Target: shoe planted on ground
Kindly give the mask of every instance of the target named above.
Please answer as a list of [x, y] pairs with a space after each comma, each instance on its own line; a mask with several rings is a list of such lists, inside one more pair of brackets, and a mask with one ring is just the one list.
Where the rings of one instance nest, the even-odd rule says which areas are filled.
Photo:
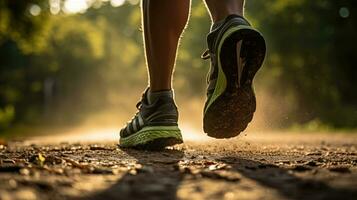
[[137, 105], [138, 112], [135, 115], [130, 122], [128, 122], [124, 128], [120, 130], [120, 135], [119, 146], [126, 148], [149, 149], [161, 149], [165, 147], [174, 145], [179, 144], [183, 142], [181, 133], [177, 123], [178, 121], [178, 113], [177, 108], [174, 101], [171, 97], [159, 97], [156, 101], [149, 104], [147, 98], [147, 89], [141, 100]]
[[236, 15], [230, 15], [225, 19], [223, 23], [211, 31], [207, 37], [208, 49], [201, 57], [205, 59], [211, 58], [211, 64], [210, 71], [207, 78], [208, 83], [207, 98], [204, 109], [204, 117], [203, 122], [204, 130], [209, 136], [217, 138], [227, 138], [236, 136], [246, 128], [248, 124], [252, 119], [256, 108], [256, 100], [252, 83], [255, 75], [262, 65], [266, 51], [265, 41], [262, 35], [249, 24], [247, 20], [240, 16]]

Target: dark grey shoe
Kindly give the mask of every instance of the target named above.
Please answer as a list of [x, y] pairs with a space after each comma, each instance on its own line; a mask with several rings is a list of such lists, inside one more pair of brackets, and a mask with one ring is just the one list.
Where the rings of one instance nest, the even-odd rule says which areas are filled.
[[181, 143], [183, 142], [181, 133], [177, 123], [178, 121], [178, 113], [177, 108], [174, 101], [171, 97], [161, 97], [151, 104], [148, 103], [147, 96], [147, 89], [142, 97], [141, 101], [137, 105], [138, 111], [132, 119], [120, 132], [120, 136], [119, 145], [122, 147], [132, 148], [149, 149], [160, 149], [169, 146]]
[[246, 128], [248, 124], [252, 119], [256, 108], [256, 101], [254, 91], [252, 85], [254, 76], [262, 65], [266, 51], [265, 41], [262, 35], [249, 24], [247, 20], [240, 16], [236, 15], [229, 15], [221, 25], [210, 32], [207, 37], [208, 49], [202, 56], [203, 59], [211, 58], [211, 65], [208, 79], [207, 100], [205, 104], [203, 124], [204, 131], [210, 136], [217, 138], [227, 138], [236, 136]]

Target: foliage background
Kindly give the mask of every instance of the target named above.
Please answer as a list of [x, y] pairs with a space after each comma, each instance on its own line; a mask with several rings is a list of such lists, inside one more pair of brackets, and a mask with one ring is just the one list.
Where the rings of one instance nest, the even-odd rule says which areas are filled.
[[[146, 86], [147, 78], [143, 49], [140, 9], [139, 2], [134, 0], [127, 1], [115, 8], [113, 1], [103, 1], [97, 0], [87, 1], [89, 7], [76, 13], [65, 12], [66, 0], [34, 0], [22, 1], [2, 0], [0, 4], [0, 128], [1, 132], [23, 125], [30, 126], [69, 126], [87, 123], [102, 126], [113, 124], [118, 127], [131, 117], [135, 110], [135, 104]], [[352, 0], [265, 0], [246, 0], [246, 16], [266, 37], [268, 49], [265, 65], [259, 73], [255, 85], [258, 98], [258, 110], [251, 129], [277, 129], [294, 127], [315, 130], [326, 128], [341, 129], [355, 129], [357, 125], [357, 87], [355, 61], [357, 49], [357, 2]], [[181, 110], [181, 121], [196, 127], [201, 126], [201, 113], [205, 96], [205, 79], [209, 63], [200, 59], [200, 55], [205, 48], [205, 35], [209, 32], [210, 23], [209, 16], [203, 3], [197, 0], [193, 0], [190, 20], [181, 42], [174, 79], [176, 98]]]

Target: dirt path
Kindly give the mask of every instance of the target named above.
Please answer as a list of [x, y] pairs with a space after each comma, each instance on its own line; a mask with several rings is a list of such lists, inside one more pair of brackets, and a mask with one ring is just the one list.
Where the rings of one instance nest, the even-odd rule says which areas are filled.
[[114, 142], [99, 143], [95, 144], [91, 143], [29, 144], [25, 141], [19, 142], [9, 142], [0, 146], [0, 199], [154, 199], [297, 199], [357, 199], [357, 135], [301, 134], [264, 134], [260, 133], [246, 136], [231, 140], [206, 140], [202, 142], [192, 141], [161, 152], [154, 152], [119, 149]]

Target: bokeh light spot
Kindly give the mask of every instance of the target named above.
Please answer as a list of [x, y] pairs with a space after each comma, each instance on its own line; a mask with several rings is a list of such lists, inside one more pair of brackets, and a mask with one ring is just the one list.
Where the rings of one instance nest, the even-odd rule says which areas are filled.
[[124, 4], [125, 2], [125, 0], [111, 0], [110, 3], [113, 7], [118, 7]]
[[31, 5], [29, 10], [30, 14], [34, 16], [38, 16], [41, 12], [41, 9], [38, 5], [34, 4], [32, 5]]
[[50, 10], [51, 14], [55, 15], [59, 13], [61, 9], [60, 6], [60, 0], [50, 0]]
[[64, 4], [64, 9], [65, 13], [74, 13], [81, 12], [79, 13], [85, 12], [88, 8], [89, 6], [85, 0], [66, 0]]
[[348, 18], [350, 14], [349, 9], [346, 7], [341, 7], [339, 11], [340, 16], [343, 18]]

